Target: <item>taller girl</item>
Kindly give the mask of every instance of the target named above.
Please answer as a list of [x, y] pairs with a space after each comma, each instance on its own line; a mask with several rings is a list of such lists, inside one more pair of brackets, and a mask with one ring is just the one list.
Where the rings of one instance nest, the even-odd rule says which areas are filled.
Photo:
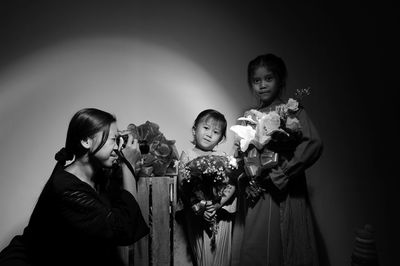
[[[238, 212], [236, 217], [233, 240], [232, 265], [278, 265], [293, 266], [318, 265], [318, 259], [311, 212], [307, 189], [305, 170], [316, 162], [322, 151], [322, 143], [316, 130], [304, 109], [300, 106], [296, 114], [301, 126], [302, 138], [293, 150], [283, 152], [279, 152], [279, 163], [271, 169], [262, 172], [259, 178], [263, 193], [254, 204], [245, 198], [245, 191], [249, 189], [249, 182], [239, 182], [238, 186], [239, 196]], [[281, 97], [286, 84], [287, 70], [284, 61], [273, 53], [258, 56], [249, 62], [248, 69], [248, 84], [251, 91], [260, 103], [258, 110], [266, 113], [274, 110], [276, 106], [284, 103]]]

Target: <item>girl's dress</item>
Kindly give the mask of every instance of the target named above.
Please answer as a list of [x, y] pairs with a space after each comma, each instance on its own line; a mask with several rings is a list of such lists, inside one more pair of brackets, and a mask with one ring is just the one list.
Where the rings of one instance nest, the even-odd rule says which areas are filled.
[[[215, 240], [215, 249], [212, 249], [211, 238], [205, 229], [205, 222], [201, 216], [196, 216], [189, 206], [185, 206], [184, 212], [185, 214], [185, 223], [187, 236], [192, 252], [193, 258], [195, 262], [195, 265], [202, 266], [229, 266], [231, 259], [232, 237], [232, 227], [234, 218], [234, 214], [236, 211], [236, 199], [232, 196], [217, 212], [217, 217], [218, 231]], [[209, 155], [222, 155], [222, 154], [214, 151], [206, 152], [196, 148], [193, 149], [186, 152], [187, 159], [180, 163], [186, 163], [200, 156]]]
[[133, 196], [125, 190], [119, 189], [108, 195], [100, 194], [88, 184], [82, 181], [72, 174], [66, 171], [61, 167], [56, 167], [53, 173], [44, 188], [33, 211], [28, 225], [22, 235], [15, 236], [11, 242], [0, 254], [0, 265], [16, 266], [21, 265], [69, 265], [100, 265], [122, 265], [117, 249], [118, 245], [130, 245], [147, 234], [149, 229], [144, 220], [138, 204]]
[[[263, 195], [254, 205], [249, 203], [244, 196], [244, 185], [239, 180], [238, 187], [238, 207], [233, 234], [232, 265], [295, 266], [314, 266], [319, 264], [318, 259], [310, 203], [308, 197], [305, 170], [309, 167], [320, 157], [322, 150], [322, 144], [317, 131], [303, 108], [301, 106], [296, 115], [301, 124], [302, 138], [300, 143], [292, 152], [279, 152], [278, 172], [267, 174], [263, 180], [261, 185], [266, 191]], [[282, 102], [277, 101], [268, 107], [259, 110], [266, 113]]]

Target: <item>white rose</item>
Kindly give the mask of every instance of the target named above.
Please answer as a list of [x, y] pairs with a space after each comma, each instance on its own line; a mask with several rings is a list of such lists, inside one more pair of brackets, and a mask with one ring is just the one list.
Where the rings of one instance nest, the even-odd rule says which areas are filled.
[[288, 117], [286, 121], [286, 126], [285, 124], [286, 128], [287, 128], [291, 130], [296, 131], [300, 130], [301, 126], [300, 127], [300, 122], [297, 118], [293, 117], [295, 118]]
[[265, 135], [270, 134], [275, 131], [278, 130], [279, 130], [280, 124], [280, 117], [278, 113], [274, 111], [267, 113], [263, 118], [261, 118], [259, 126], [260, 130], [264, 131]]
[[287, 109], [293, 111], [297, 111], [298, 109], [299, 103], [295, 100], [291, 98], [290, 97], [286, 105]]

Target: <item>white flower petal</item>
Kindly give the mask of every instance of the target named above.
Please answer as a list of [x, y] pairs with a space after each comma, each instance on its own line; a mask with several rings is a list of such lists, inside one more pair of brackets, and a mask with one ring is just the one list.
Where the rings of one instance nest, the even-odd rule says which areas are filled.
[[263, 146], [267, 144], [271, 139], [271, 136], [267, 135], [269, 136], [260, 136], [259, 141], [262, 145]]
[[242, 117], [238, 118], [238, 120], [243, 121], [247, 121], [254, 124], [256, 124], [258, 123], [254, 120], [249, 116], [250, 117]]
[[251, 140], [247, 139], [241, 139], [240, 142], [240, 147], [243, 153], [244, 152], [248, 149], [249, 143], [250, 145]]
[[250, 126], [249, 125], [245, 126], [237, 125], [235, 125], [230, 128], [230, 129], [234, 132], [240, 137], [244, 139], [253, 139], [255, 135], [255, 129], [254, 129]]

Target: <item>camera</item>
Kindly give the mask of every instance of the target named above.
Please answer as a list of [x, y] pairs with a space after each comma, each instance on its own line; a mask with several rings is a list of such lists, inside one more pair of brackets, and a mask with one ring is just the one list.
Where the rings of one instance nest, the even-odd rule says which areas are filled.
[[[138, 140], [140, 152], [143, 154], [148, 154], [149, 152], [150, 148], [147, 141], [145, 140]], [[122, 148], [123, 150], [126, 146], [126, 144], [128, 140], [128, 134], [124, 135], [120, 135], [116, 138], [116, 142], [119, 147], [120, 144], [121, 139], [123, 141]]]

